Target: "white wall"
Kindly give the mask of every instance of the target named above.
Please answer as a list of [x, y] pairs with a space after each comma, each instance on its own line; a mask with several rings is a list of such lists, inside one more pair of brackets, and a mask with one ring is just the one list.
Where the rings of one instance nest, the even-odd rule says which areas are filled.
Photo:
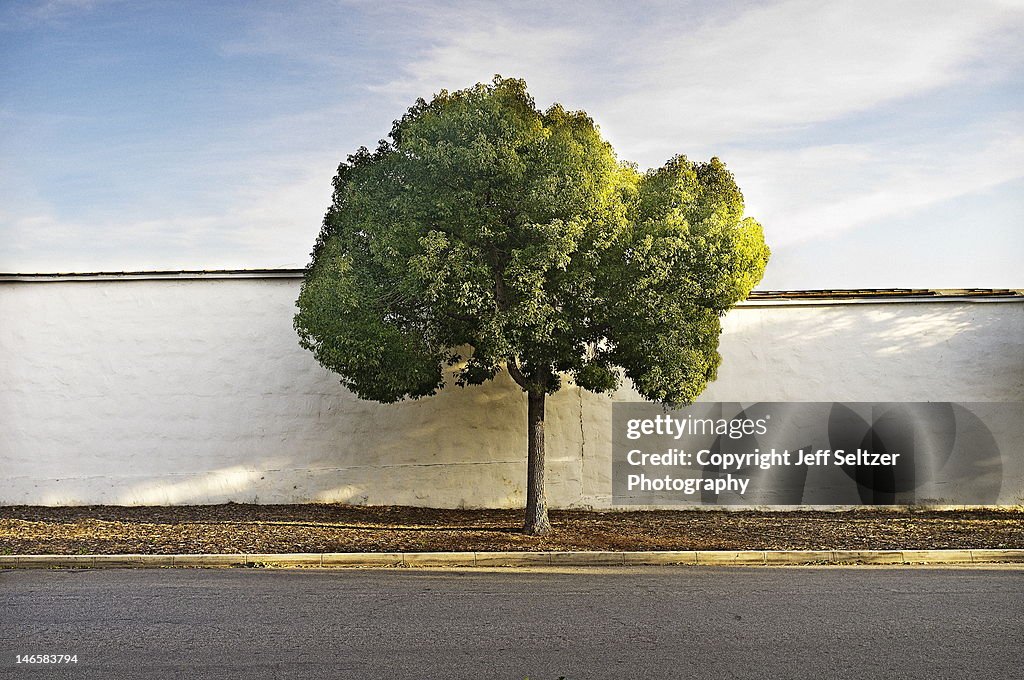
[[[450, 507], [514, 507], [524, 503], [526, 398], [506, 376], [484, 387], [445, 389], [436, 397], [390, 406], [359, 401], [299, 347], [291, 321], [300, 282], [297, 278], [0, 282], [0, 504], [177, 504], [233, 501], [271, 503], [322, 501]], [[725, 318], [720, 376], [701, 399], [715, 401], [1024, 401], [1024, 303], [1016, 301], [955, 301], [745, 305]], [[549, 498], [554, 506], [608, 506], [610, 490], [610, 399], [569, 387], [548, 401]], [[616, 399], [637, 398], [626, 389]]]

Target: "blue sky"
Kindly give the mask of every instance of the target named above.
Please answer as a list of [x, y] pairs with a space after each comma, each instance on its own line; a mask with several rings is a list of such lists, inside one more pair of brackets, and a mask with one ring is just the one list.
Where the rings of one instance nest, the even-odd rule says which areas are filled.
[[762, 221], [775, 255], [760, 289], [844, 287], [1024, 287], [1024, 2], [770, 2], [534, 3], [364, 2], [243, 3], [51, 0], [0, 5], [0, 271], [73, 271], [303, 266], [319, 228], [337, 163], [361, 145], [373, 146], [416, 97], [488, 80], [496, 73], [525, 78], [540, 107], [555, 101], [590, 112], [621, 157], [651, 168], [680, 152], [696, 160], [718, 155], [734, 171], [747, 199], [747, 212]]

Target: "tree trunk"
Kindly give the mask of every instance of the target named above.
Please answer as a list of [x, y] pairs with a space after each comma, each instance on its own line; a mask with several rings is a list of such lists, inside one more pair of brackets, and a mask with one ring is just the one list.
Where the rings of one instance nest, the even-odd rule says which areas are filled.
[[546, 393], [541, 390], [529, 390], [528, 395], [528, 472], [526, 513], [524, 530], [526, 534], [540, 536], [550, 532], [551, 526], [548, 517], [545, 493], [545, 449], [544, 422]]

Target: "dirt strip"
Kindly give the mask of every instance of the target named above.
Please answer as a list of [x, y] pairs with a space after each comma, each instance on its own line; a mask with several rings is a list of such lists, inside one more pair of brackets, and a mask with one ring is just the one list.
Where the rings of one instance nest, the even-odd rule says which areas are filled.
[[521, 512], [501, 510], [450, 510], [398, 507], [361, 507], [324, 504], [292, 505], [228, 504], [224, 505], [152, 507], [92, 506], [60, 507], [0, 506], [0, 554], [97, 554], [395, 552], [450, 551], [829, 550], [1024, 549], [1024, 510], [861, 510], [841, 512], [657, 511], [610, 512], [552, 511], [553, 533], [540, 539], [521, 533]]

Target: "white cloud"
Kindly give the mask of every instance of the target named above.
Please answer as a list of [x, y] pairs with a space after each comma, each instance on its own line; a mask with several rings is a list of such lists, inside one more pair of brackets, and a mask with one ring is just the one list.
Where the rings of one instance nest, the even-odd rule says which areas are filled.
[[748, 212], [764, 223], [768, 237], [775, 245], [790, 245], [832, 235], [875, 220], [903, 214], [1024, 177], [1024, 116], [1007, 116], [982, 121], [954, 134], [923, 142], [893, 146], [888, 143], [838, 144], [769, 151], [730, 151], [730, 165], [744, 191]]
[[18, 4], [5, 8], [4, 16], [0, 21], [0, 28], [8, 28], [39, 23], [57, 23], [72, 19], [106, 5], [125, 2], [123, 0], [37, 0]]
[[148, 218], [131, 214], [102, 214], [76, 219], [59, 218], [50, 211], [15, 214], [9, 210], [0, 213], [6, 247], [0, 253], [0, 272], [27, 272], [227, 268], [304, 267], [331, 195], [330, 180], [337, 159], [326, 157], [278, 158], [252, 170], [246, 182], [226, 193], [220, 202], [200, 213], [186, 211], [170, 217]]
[[476, 83], [489, 81], [494, 74], [510, 77], [525, 77], [541, 108], [550, 103], [541, 98], [546, 92], [552, 96], [572, 89], [576, 79], [572, 69], [565, 69], [566, 56], [587, 42], [580, 32], [569, 27], [547, 27], [525, 32], [513, 22], [501, 19], [492, 20], [486, 28], [477, 27], [484, 22], [473, 22], [463, 15], [458, 27], [445, 22], [445, 37], [404, 65], [402, 76], [382, 84], [369, 86], [371, 91], [389, 93], [410, 102], [417, 97], [427, 98], [441, 89], [460, 89]]
[[690, 31], [664, 31], [641, 42], [634, 62], [642, 76], [633, 92], [610, 98], [601, 115], [614, 129], [622, 147], [650, 163], [658, 163], [666, 148], [709, 148], [717, 144], [757, 139], [773, 132], [836, 119], [953, 84], [975, 74], [1000, 45], [985, 39], [998, 34], [1010, 21], [1020, 25], [1022, 14], [984, 3], [893, 2], [826, 3], [795, 1], [755, 8], [729, 21], [710, 23]]
[[601, 10], [558, 15], [491, 7], [470, 12], [431, 5], [432, 17], [423, 21], [421, 47], [411, 51], [398, 78], [385, 79], [378, 88], [411, 97], [424, 96], [443, 88], [463, 87], [496, 74], [525, 76], [541, 107], [556, 97], [572, 108], [583, 107], [592, 113], [623, 156], [648, 165], [660, 164], [676, 149], [705, 149], [838, 118], [941, 88], [1010, 64], [1018, 65], [1022, 55], [1014, 30], [1024, 26], [1024, 11], [1000, 2], [818, 2], [811, 0], [790, 0], [723, 14], [696, 14], [685, 6], [658, 5], [629, 17]]

